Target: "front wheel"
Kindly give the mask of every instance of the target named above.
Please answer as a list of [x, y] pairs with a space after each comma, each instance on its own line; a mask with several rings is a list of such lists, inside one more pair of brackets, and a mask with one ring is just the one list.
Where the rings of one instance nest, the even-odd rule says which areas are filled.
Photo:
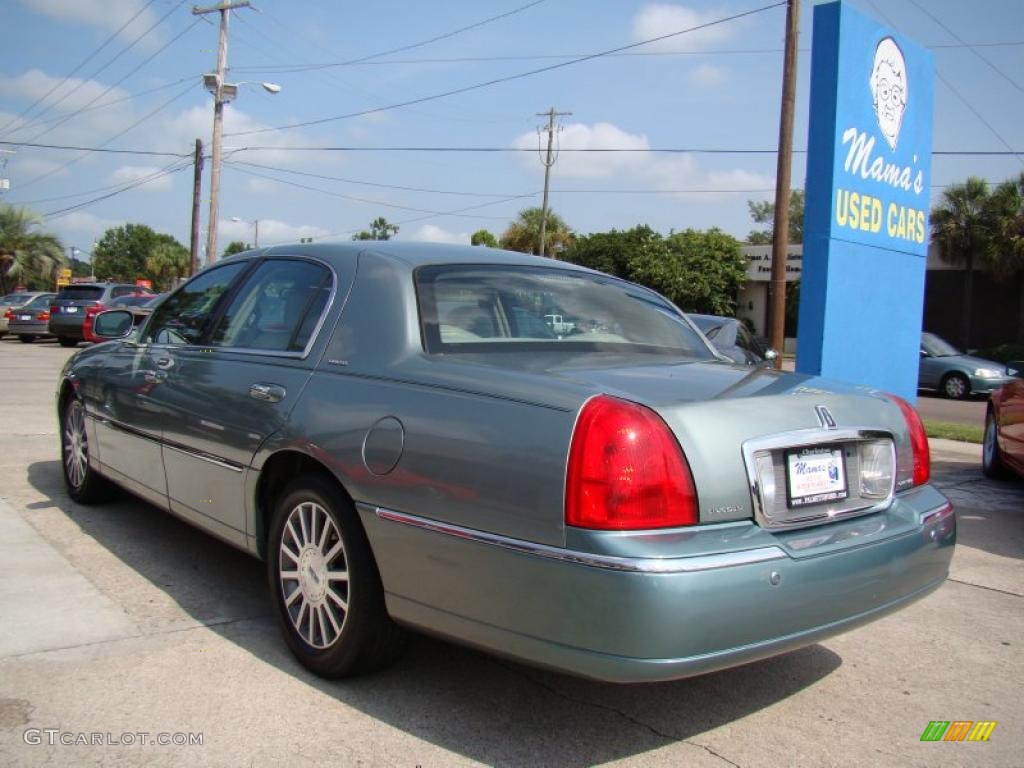
[[109, 499], [114, 489], [113, 485], [90, 466], [89, 457], [89, 442], [86, 428], [85, 409], [80, 399], [74, 398], [68, 402], [61, 419], [61, 441], [63, 474], [68, 495], [75, 501], [82, 504], [92, 504]]
[[352, 503], [331, 480], [317, 475], [305, 475], [295, 480], [282, 495], [277, 503], [269, 537], [267, 555], [268, 576], [279, 625], [292, 652], [303, 665], [321, 677], [335, 679], [372, 671], [393, 662], [404, 646], [404, 632], [388, 617], [379, 573], [364, 531]]
[[989, 408], [986, 415], [983, 443], [982, 464], [983, 474], [990, 479], [1004, 479], [1009, 475], [1002, 459], [997, 438], [997, 426], [993, 410]]
[[23, 334], [18, 336], [20, 343], [32, 343], [36, 340], [36, 336], [32, 335], [27, 335]]
[[946, 376], [942, 383], [942, 390], [944, 395], [951, 399], [962, 399], [968, 396], [970, 392], [970, 385], [966, 377], [958, 373], [953, 373]]

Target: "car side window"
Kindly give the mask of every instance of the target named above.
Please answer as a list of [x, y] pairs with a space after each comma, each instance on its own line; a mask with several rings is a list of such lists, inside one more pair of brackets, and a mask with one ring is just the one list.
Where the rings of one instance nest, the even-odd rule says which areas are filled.
[[203, 273], [190, 281], [159, 305], [146, 328], [144, 341], [160, 344], [179, 345], [189, 345], [199, 343], [206, 325], [213, 313], [220, 299], [228, 290], [237, 277], [249, 266], [249, 262], [241, 261], [225, 265]]
[[281, 352], [301, 352], [306, 346], [327, 303], [332, 283], [331, 273], [326, 267], [312, 262], [290, 259], [272, 259], [264, 262], [249, 277], [233, 298], [217, 325], [210, 339], [210, 345]]
[[118, 298], [125, 295], [132, 293], [135, 289], [131, 287], [125, 286], [113, 288], [112, 294], [112, 298]]

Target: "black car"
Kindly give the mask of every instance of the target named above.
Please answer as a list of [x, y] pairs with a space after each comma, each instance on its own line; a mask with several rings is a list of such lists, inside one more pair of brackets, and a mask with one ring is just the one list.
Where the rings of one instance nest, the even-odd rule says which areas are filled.
[[144, 288], [133, 284], [117, 283], [89, 283], [71, 285], [64, 288], [58, 293], [50, 308], [49, 333], [56, 336], [62, 346], [73, 347], [85, 338], [83, 327], [87, 316], [92, 316], [109, 307], [114, 300], [125, 296], [149, 292]]
[[713, 344], [719, 352], [737, 363], [756, 366], [771, 365], [777, 354], [749, 332], [742, 322], [734, 318], [696, 314], [687, 314], [690, 319]]

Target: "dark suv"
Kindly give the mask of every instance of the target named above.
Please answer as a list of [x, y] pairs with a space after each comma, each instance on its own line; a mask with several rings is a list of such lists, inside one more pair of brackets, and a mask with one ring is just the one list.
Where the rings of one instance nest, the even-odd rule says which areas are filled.
[[66, 347], [72, 347], [85, 338], [83, 326], [87, 317], [93, 316], [107, 308], [116, 299], [128, 295], [149, 292], [144, 288], [133, 284], [111, 283], [73, 284], [62, 289], [52, 303], [50, 308], [49, 333], [57, 337], [60, 344]]

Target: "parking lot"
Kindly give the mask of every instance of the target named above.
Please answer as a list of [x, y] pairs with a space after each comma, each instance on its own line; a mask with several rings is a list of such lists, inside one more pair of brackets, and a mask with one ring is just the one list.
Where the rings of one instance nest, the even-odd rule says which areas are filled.
[[[0, 339], [0, 761], [0, 765], [301, 765], [698, 766], [1019, 766], [1024, 764], [1024, 703], [1019, 692], [1024, 666], [1024, 482], [993, 483], [980, 475], [980, 447], [933, 441], [933, 478], [957, 506], [961, 534], [950, 580], [939, 591], [899, 613], [821, 644], [733, 670], [666, 684], [613, 687], [535, 669], [420, 636], [396, 666], [374, 676], [340, 682], [320, 681], [294, 662], [271, 619], [262, 564], [129, 495], [97, 508], [77, 506], [63, 492], [53, 399], [59, 368], [72, 352], [50, 341], [27, 345]], [[996, 721], [997, 725], [985, 743], [921, 743], [921, 734], [932, 720]], [[197, 733], [203, 743], [175, 743]], [[160, 734], [173, 743], [154, 744]]]

